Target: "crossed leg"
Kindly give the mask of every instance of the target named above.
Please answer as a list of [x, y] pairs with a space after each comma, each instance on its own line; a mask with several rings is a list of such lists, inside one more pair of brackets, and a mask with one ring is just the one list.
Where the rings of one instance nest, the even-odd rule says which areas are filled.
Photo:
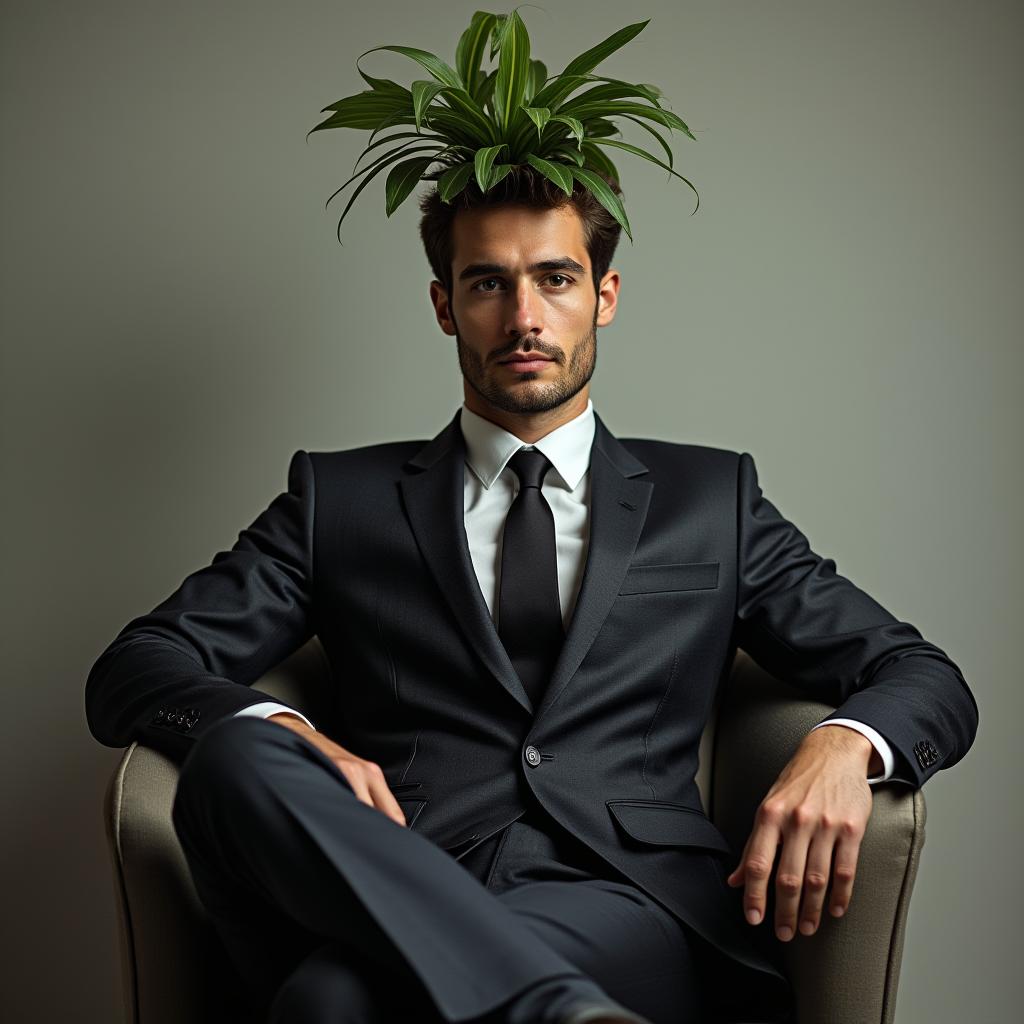
[[318, 1021], [389, 1024], [395, 1020], [524, 1024], [557, 1019], [556, 1010], [573, 998], [610, 996], [656, 1023], [696, 1020], [696, 986], [688, 958], [686, 930], [637, 889], [569, 867], [566, 874], [536, 878], [538, 829], [522, 822], [509, 827], [488, 870], [487, 885], [433, 843], [359, 801], [341, 772], [321, 753], [292, 732], [262, 720], [244, 717], [217, 722], [200, 740], [183, 765], [174, 807], [174, 823], [200, 896], [246, 984], [255, 1009], [288, 1024]]

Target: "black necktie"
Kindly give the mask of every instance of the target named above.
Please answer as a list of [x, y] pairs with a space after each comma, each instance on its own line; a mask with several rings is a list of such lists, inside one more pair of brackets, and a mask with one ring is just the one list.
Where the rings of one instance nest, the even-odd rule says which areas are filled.
[[520, 489], [508, 512], [504, 528], [499, 595], [498, 633], [513, 664], [535, 708], [539, 705], [564, 640], [564, 633], [558, 588], [555, 527], [552, 512], [541, 490], [542, 481], [551, 463], [541, 451], [520, 449], [508, 462], [519, 479]]

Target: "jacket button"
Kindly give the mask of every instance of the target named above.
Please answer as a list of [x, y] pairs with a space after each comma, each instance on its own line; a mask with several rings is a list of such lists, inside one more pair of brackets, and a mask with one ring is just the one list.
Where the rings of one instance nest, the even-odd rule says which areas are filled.
[[525, 756], [528, 763], [532, 766], [537, 766], [541, 761], [541, 757], [540, 753], [536, 747], [532, 745], [528, 745], [525, 750]]
[[163, 721], [166, 715], [166, 710], [162, 708], [158, 710], [154, 719], [154, 724], [159, 723]]

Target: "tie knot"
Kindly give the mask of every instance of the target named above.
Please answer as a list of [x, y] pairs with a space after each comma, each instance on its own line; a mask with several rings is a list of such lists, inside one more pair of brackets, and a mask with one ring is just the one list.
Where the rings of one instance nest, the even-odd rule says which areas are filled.
[[516, 474], [519, 479], [521, 488], [535, 487], [539, 489], [547, 471], [552, 465], [549, 459], [540, 451], [535, 449], [529, 450], [522, 448], [512, 456], [508, 464]]

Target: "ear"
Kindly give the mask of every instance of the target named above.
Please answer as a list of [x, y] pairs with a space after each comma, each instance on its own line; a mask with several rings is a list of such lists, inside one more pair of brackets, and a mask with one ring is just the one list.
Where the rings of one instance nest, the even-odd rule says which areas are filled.
[[598, 292], [597, 326], [605, 326], [611, 323], [614, 317], [617, 306], [617, 300], [621, 281], [619, 272], [614, 269], [609, 269], [601, 280]]
[[444, 333], [450, 336], [455, 336], [456, 330], [449, 303], [448, 293], [442, 284], [436, 280], [432, 280], [430, 284], [430, 298], [433, 305], [438, 323]]

